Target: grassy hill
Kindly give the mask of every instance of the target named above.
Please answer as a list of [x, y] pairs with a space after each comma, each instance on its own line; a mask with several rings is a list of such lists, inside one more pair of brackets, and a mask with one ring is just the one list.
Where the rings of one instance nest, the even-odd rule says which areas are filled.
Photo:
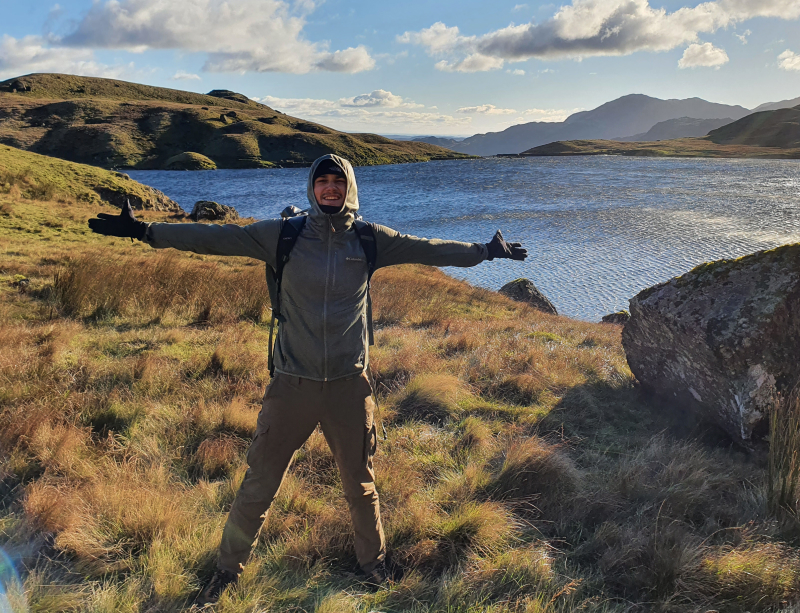
[[324, 153], [337, 153], [357, 165], [369, 165], [470, 157], [433, 145], [409, 141], [397, 141], [370, 134], [348, 134], [286, 115], [227, 90], [216, 90], [209, 96], [106, 79], [53, 74], [36, 74], [0, 82], [0, 143], [67, 160], [109, 168], [166, 169], [186, 169], [264, 167], [307, 165]]
[[[316, 431], [296, 456], [237, 589], [221, 599], [217, 612], [547, 613], [581, 611], [603, 613], [708, 611], [735, 613], [785, 610], [800, 599], [800, 553], [795, 522], [781, 523], [767, 513], [768, 470], [759, 456], [746, 456], [671, 405], [659, 405], [639, 391], [625, 362], [619, 327], [550, 316], [420, 265], [379, 270], [372, 285], [377, 332], [371, 360], [388, 437], [379, 441], [375, 464], [389, 551], [406, 573], [394, 584], [372, 591], [354, 575], [355, 557], [349, 516], [332, 456], [321, 433]], [[53, 177], [47, 195], [0, 184], [0, 531], [0, 546], [19, 566], [29, 611], [189, 611], [196, 590], [211, 575], [223, 523], [246, 467], [245, 456], [268, 378], [269, 317], [263, 263], [241, 258], [222, 258], [153, 250], [141, 243], [90, 234], [85, 220], [110, 207], [74, 198], [70, 181]], [[142, 211], [145, 221], [169, 220], [168, 212]], [[23, 599], [11, 586], [12, 603]]]
[[45, 201], [58, 200], [66, 202], [74, 201], [91, 204], [108, 203], [120, 207], [128, 198], [134, 208], [183, 213], [181, 207], [160, 191], [132, 180], [127, 175], [83, 164], [79, 164], [0, 145], [0, 192], [21, 198]]
[[800, 106], [754, 113], [734, 122], [709, 132], [708, 137], [713, 143], [728, 145], [739, 145], [782, 148], [787, 149], [800, 149]]
[[624, 142], [609, 140], [585, 140], [559, 141], [536, 147], [523, 152], [520, 156], [606, 155], [618, 155], [660, 157], [705, 157], [795, 159], [800, 158], [800, 107], [754, 113], [712, 131], [706, 136], [699, 138], [685, 138], [646, 142]]

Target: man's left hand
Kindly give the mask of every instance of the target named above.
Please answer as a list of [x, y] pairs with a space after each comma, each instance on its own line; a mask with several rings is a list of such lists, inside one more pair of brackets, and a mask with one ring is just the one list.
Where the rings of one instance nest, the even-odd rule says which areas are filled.
[[496, 258], [504, 258], [521, 261], [527, 257], [527, 250], [521, 247], [521, 243], [509, 243], [504, 240], [501, 231], [498, 230], [491, 241], [486, 244], [489, 254], [488, 260], [492, 260]]

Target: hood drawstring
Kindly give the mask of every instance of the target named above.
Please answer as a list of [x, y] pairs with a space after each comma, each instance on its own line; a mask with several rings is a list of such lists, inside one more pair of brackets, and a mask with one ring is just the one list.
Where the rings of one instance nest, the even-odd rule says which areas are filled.
[[329, 221], [330, 226], [332, 233], [336, 233], [336, 230], [333, 223], [331, 215], [326, 215]]

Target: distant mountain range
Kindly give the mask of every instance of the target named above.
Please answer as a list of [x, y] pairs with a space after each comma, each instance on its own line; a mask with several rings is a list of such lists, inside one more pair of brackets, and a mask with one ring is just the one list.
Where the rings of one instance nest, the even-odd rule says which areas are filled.
[[614, 155], [660, 157], [730, 157], [800, 159], [800, 104], [796, 107], [757, 112], [711, 131], [705, 136], [697, 138], [680, 138], [648, 142], [618, 141], [601, 139], [557, 141], [535, 147], [521, 153], [521, 156]]
[[180, 170], [227, 168], [306, 166], [322, 154], [336, 153], [359, 165], [417, 162], [467, 156], [434, 145], [410, 141], [396, 141], [373, 134], [348, 134], [319, 124], [289, 116], [232, 91], [215, 89], [206, 95], [115, 80], [58, 74], [34, 74], [0, 82], [0, 143], [46, 155], [107, 168], [169, 169]]
[[[475, 135], [460, 141], [430, 137], [423, 138], [419, 141], [446, 147], [459, 152], [482, 156], [522, 152], [540, 145], [558, 141], [602, 139], [614, 139], [627, 141], [669, 139], [690, 136], [703, 136], [710, 130], [744, 117], [753, 112], [743, 107], [709, 102], [698, 98], [664, 100], [640, 94], [631, 94], [604, 104], [592, 110], [573, 114], [562, 122], [534, 122], [512, 126], [500, 132]], [[800, 103], [800, 99], [767, 103], [754, 110], [771, 110], [790, 107]], [[704, 120], [716, 120], [706, 124]]]

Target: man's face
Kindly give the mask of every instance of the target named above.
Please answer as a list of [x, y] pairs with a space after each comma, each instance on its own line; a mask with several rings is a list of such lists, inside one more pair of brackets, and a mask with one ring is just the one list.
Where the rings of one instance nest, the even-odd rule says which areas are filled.
[[345, 177], [333, 174], [325, 174], [316, 178], [313, 186], [314, 194], [318, 204], [324, 206], [335, 207], [340, 209], [344, 205], [347, 189], [347, 181]]

